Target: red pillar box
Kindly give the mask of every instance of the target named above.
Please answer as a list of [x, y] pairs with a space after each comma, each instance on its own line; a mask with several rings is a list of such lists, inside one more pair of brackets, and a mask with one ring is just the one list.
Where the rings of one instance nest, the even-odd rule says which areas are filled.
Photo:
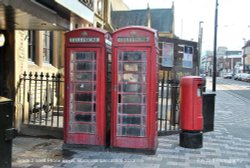
[[202, 79], [201, 77], [191, 76], [181, 77], [180, 90], [180, 127], [182, 131], [181, 130], [180, 137], [180, 146], [188, 148], [201, 148], [202, 146], [202, 134], [203, 126], [202, 105]]
[[64, 135], [65, 146], [78, 146], [82, 145], [87, 146], [87, 145], [104, 146], [106, 145], [106, 92], [107, 66], [106, 64], [108, 55], [111, 50], [111, 35], [107, 32], [103, 30], [95, 28], [88, 28], [84, 29], [79, 29], [66, 33], [65, 44], [65, 90]]
[[115, 31], [112, 36], [113, 41], [112, 48], [112, 100], [111, 123], [111, 149], [135, 149], [139, 151], [147, 152], [151, 153], [155, 152], [157, 145], [157, 105], [158, 99], [157, 95], [158, 89], [158, 56], [157, 37], [157, 33], [155, 30], [143, 27], [128, 27]]

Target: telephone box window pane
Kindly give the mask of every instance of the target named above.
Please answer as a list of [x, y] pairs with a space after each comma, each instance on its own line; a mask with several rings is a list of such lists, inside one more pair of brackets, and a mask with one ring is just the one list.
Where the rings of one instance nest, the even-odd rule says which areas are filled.
[[78, 73], [76, 74], [71, 74], [74, 76], [74, 80], [81, 80], [88, 81], [92, 81], [92, 76], [93, 78], [92, 73]]
[[143, 72], [145, 73], [146, 69], [146, 64], [140, 63], [123, 63], [123, 71], [134, 72], [140, 72], [144, 73]]
[[94, 55], [96, 54], [93, 52], [79, 52], [77, 53], [76, 54], [76, 60], [92, 60]]
[[119, 82], [146, 82], [146, 75], [144, 74], [139, 74], [127, 73], [123, 73], [125, 74], [120, 74], [118, 78]]
[[92, 70], [92, 62], [79, 62], [81, 63], [77, 63], [76, 66], [76, 70], [81, 70], [79, 71], [84, 70]]
[[75, 107], [76, 112], [77, 111], [88, 112], [92, 112], [92, 104], [76, 104]]
[[124, 71], [130, 71], [135, 72], [139, 71], [139, 64], [133, 63], [126, 63], [122, 64], [124, 65]]
[[92, 115], [90, 114], [76, 114], [75, 117], [75, 121], [80, 122], [92, 122]]
[[123, 56], [123, 60], [126, 61], [145, 61], [146, 59], [146, 53], [144, 52], [122, 52]]
[[145, 63], [141, 63], [123, 62], [120, 61], [119, 64], [119, 72], [124, 73], [122, 72], [126, 72], [141, 73], [146, 73], [146, 65]]
[[76, 92], [81, 91], [91, 91], [92, 89], [92, 83], [80, 83], [75, 85], [75, 90]]
[[128, 126], [118, 126], [118, 136], [145, 136], [145, 129], [144, 127]]
[[119, 124], [132, 124], [141, 125], [141, 117], [139, 116], [119, 116]]
[[75, 94], [75, 100], [78, 101], [84, 101], [91, 102], [92, 100], [92, 94]]
[[69, 132], [74, 133], [95, 133], [96, 131], [96, 126], [91, 124], [72, 124], [71, 126], [70, 124], [70, 128]]
[[138, 92], [136, 93], [144, 92], [144, 85], [136, 84], [122, 84], [124, 85], [120, 85], [120, 92]]
[[125, 114], [141, 114], [141, 106], [139, 105], [122, 105], [122, 113]]
[[141, 103], [141, 95], [122, 95], [122, 103]]

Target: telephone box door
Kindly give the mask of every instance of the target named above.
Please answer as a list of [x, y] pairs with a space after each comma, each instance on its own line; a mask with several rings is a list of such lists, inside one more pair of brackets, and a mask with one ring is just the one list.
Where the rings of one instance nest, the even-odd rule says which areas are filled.
[[[101, 92], [106, 89], [99, 88], [101, 87], [99, 83], [101, 76], [97, 74], [103, 67], [98, 61], [98, 57], [100, 57], [101, 51], [99, 48], [73, 48], [71, 49], [67, 49], [68, 59], [66, 64], [70, 66], [67, 67], [66, 74], [67, 78], [66, 79], [67, 84], [66, 93], [66, 98], [68, 101], [69, 106], [66, 106], [67, 113], [65, 122], [67, 123], [65, 128], [66, 132], [65, 139], [66, 143], [73, 144], [105, 145], [105, 131], [103, 127], [105, 127], [104, 120], [105, 122], [105, 117], [102, 112], [101, 97], [100, 98]], [[101, 106], [97, 106], [98, 103]]]
[[113, 68], [113, 85], [114, 89], [113, 96], [113, 111], [112, 115], [113, 119], [113, 130], [112, 145], [114, 146], [130, 148], [144, 148], [149, 146], [149, 132], [150, 128], [148, 128], [150, 120], [149, 119], [149, 101], [147, 96], [149, 93], [149, 80], [150, 67], [151, 67], [149, 59], [150, 54], [150, 49], [144, 48], [130, 48], [128, 49], [116, 49], [115, 54]]

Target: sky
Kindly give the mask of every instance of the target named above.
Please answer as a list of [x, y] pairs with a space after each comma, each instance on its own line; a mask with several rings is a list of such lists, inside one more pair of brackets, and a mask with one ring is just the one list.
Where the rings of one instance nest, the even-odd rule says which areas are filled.
[[[124, 3], [128, 5], [130, 9], [146, 9], [149, 2], [150, 8], [171, 8], [173, 1], [175, 8], [175, 34], [182, 39], [189, 40], [198, 41], [199, 23], [202, 20], [203, 33], [202, 48], [203, 52], [207, 50], [213, 50], [214, 42], [214, 28], [215, 8], [216, 0], [123, 0]], [[241, 50], [244, 45], [245, 41], [250, 40], [250, 0], [218, 0], [219, 5], [218, 8], [218, 16], [217, 39], [217, 47], [224, 46], [228, 48], [228, 50]]]

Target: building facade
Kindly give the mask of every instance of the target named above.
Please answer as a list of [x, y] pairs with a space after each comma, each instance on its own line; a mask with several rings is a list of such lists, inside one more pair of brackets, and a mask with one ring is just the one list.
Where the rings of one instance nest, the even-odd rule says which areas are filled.
[[172, 38], [175, 37], [174, 20], [174, 3], [173, 3], [171, 8], [154, 9], [150, 9], [148, 5], [147, 9], [135, 10], [113, 10], [111, 13], [111, 22], [114, 28], [115, 29], [119, 29], [119, 28], [132, 25], [137, 26], [145, 26], [158, 30], [159, 36], [162, 37], [168, 37]]
[[243, 49], [243, 59], [242, 57], [243, 61], [242, 60], [243, 67], [243, 71], [249, 73], [250, 73], [250, 40], [248, 40], [245, 45], [242, 49]]
[[[128, 9], [122, 0], [70, 0], [72, 1], [64, 0], [2, 0], [0, 3], [0, 17], [1, 21], [0, 28], [0, 41], [4, 41], [2, 46], [0, 48], [0, 96], [6, 97], [12, 99], [15, 103], [15, 118], [16, 127], [19, 127], [21, 123], [23, 110], [23, 101], [26, 107], [30, 102], [20, 100], [19, 90], [22, 85], [22, 76], [24, 72], [34, 74], [36, 71], [39, 75], [42, 71], [45, 74], [54, 74], [58, 73], [63, 74], [64, 60], [64, 33], [67, 31], [79, 28], [88, 27], [98, 27], [112, 31], [113, 29], [110, 23], [110, 14], [112, 9]], [[31, 96], [23, 92], [24, 98]], [[61, 87], [61, 95], [63, 96], [63, 90]], [[63, 98], [60, 103], [61, 105], [63, 102]]]

